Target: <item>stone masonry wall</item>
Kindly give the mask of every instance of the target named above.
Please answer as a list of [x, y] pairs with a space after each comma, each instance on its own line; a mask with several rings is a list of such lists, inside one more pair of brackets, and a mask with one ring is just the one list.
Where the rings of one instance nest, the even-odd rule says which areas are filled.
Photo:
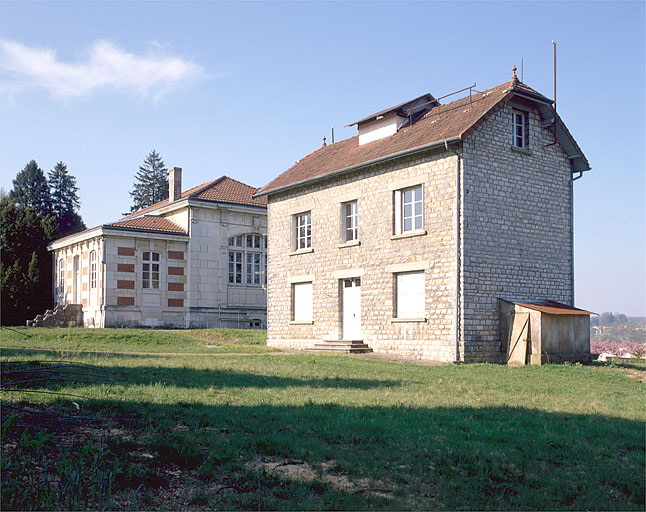
[[[302, 348], [310, 347], [316, 342], [342, 339], [341, 279], [355, 277], [361, 278], [361, 323], [364, 341], [376, 352], [451, 362], [455, 356], [454, 330], [455, 264], [454, 237], [455, 233], [454, 208], [456, 157], [444, 151], [427, 152], [391, 163], [381, 164], [353, 174], [319, 183], [308, 188], [270, 196], [269, 215], [268, 344], [272, 346]], [[425, 269], [425, 322], [394, 322], [395, 272], [411, 269]], [[403, 188], [422, 183], [424, 188], [424, 234], [410, 237], [393, 237], [393, 188]], [[291, 283], [310, 279], [313, 283], [313, 323], [304, 325], [292, 322]], [[292, 215], [312, 210], [312, 252], [294, 252]], [[359, 244], [342, 244], [341, 203], [354, 199], [358, 200]]]
[[539, 113], [526, 105], [517, 105], [518, 109], [529, 112], [529, 146], [527, 151], [512, 149], [512, 105], [508, 104], [493, 115], [463, 142], [463, 231], [462, 290], [464, 344], [462, 348], [465, 360], [492, 360], [501, 346], [497, 298], [534, 299], [550, 299], [569, 304], [572, 299], [572, 249], [570, 233], [572, 208], [570, 190], [571, 169], [569, 161], [559, 145], [542, 146], [553, 143], [553, 133], [542, 128]]
[[[165, 239], [158, 237], [147, 239], [143, 233], [139, 238], [106, 236], [106, 290], [105, 327], [139, 326], [154, 327], [184, 327], [185, 277], [185, 258], [187, 243], [183, 240]], [[159, 288], [142, 289], [142, 255], [146, 250], [160, 253], [160, 273]]]
[[259, 321], [263, 328], [266, 324], [266, 292], [262, 285], [230, 284], [228, 278], [228, 268], [229, 238], [238, 235], [259, 234], [266, 238], [267, 223], [266, 210], [262, 208], [248, 207], [241, 205], [232, 205], [228, 207], [219, 206], [201, 208], [191, 207], [190, 240], [188, 245], [187, 266], [187, 327], [248, 327], [250, 322]]
[[[102, 322], [102, 312], [100, 306], [102, 298], [102, 285], [103, 277], [101, 271], [101, 243], [99, 238], [90, 238], [53, 251], [54, 271], [54, 305], [78, 304], [82, 306], [84, 326], [100, 326]], [[90, 254], [93, 250], [96, 254], [97, 272], [95, 287], [90, 288]], [[65, 269], [65, 289], [63, 294], [59, 294], [59, 281], [60, 277], [59, 268], [62, 259]], [[78, 274], [74, 273], [74, 260], [77, 256], [78, 260]]]

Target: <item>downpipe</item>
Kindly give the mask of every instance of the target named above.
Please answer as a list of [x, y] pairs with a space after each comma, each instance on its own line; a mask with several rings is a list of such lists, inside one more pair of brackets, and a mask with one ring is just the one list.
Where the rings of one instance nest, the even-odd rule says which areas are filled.
[[455, 362], [461, 362], [460, 352], [461, 330], [461, 235], [461, 217], [460, 213], [461, 209], [461, 157], [459, 153], [453, 149], [449, 147], [447, 139], [444, 143], [446, 150], [451, 152], [456, 155], [457, 160], [456, 169], [455, 221], [455, 265], [456, 271], [455, 294]]

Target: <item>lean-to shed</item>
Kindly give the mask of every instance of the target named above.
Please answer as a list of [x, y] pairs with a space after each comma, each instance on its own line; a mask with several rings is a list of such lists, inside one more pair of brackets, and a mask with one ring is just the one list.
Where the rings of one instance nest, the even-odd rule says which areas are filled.
[[499, 299], [500, 313], [501, 339], [506, 342], [507, 363], [511, 365], [542, 364], [567, 361], [588, 362], [590, 358], [590, 315], [594, 313], [554, 301], [544, 300], [523, 300]]

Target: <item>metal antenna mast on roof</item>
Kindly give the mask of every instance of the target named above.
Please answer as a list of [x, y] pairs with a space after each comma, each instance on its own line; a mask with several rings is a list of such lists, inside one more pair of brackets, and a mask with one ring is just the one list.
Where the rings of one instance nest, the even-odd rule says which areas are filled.
[[524, 82], [524, 65], [523, 58], [521, 58], [521, 82]]
[[553, 38], [552, 40], [552, 44], [554, 47], [554, 111], [556, 111], [556, 43]]

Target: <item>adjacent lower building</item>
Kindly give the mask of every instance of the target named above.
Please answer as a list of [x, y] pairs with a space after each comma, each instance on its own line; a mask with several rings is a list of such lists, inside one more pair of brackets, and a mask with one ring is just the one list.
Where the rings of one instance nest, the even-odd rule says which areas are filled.
[[54, 269], [53, 295], [55, 305], [76, 304], [82, 306], [82, 324], [89, 327], [111, 327], [134, 326], [188, 328], [201, 327], [264, 328], [266, 324], [266, 200], [252, 197], [257, 189], [225, 176], [182, 192], [182, 168], [175, 167], [169, 170], [169, 198], [117, 221], [99, 226], [55, 241], [50, 244]]
[[255, 194], [268, 199], [269, 274], [268, 279], [268, 345], [277, 347], [310, 348], [367, 346], [376, 352], [439, 361], [504, 361], [508, 343], [501, 321], [501, 299], [529, 303], [543, 300], [573, 306], [573, 184], [589, 167], [586, 158], [554, 108], [552, 101], [518, 80], [514, 72], [510, 81], [482, 92], [469, 91], [468, 96], [442, 105], [430, 93], [356, 121], [358, 136], [323, 146], [306, 156]]

